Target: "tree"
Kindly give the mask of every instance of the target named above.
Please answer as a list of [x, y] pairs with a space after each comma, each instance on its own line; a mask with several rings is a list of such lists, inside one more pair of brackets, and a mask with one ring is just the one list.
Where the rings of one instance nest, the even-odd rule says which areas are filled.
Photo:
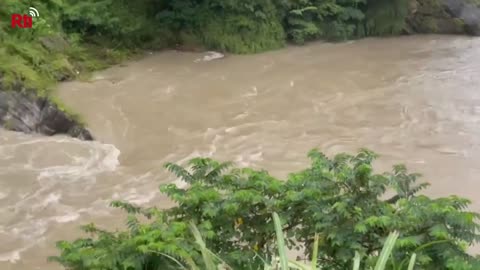
[[[330, 159], [315, 149], [308, 154], [312, 161], [310, 168], [291, 174], [285, 182], [272, 177], [266, 171], [232, 168], [230, 163], [221, 163], [207, 158], [197, 158], [190, 161], [187, 168], [171, 163], [167, 164], [166, 168], [187, 183], [188, 187], [184, 189], [171, 184], [161, 186], [161, 191], [178, 204], [174, 207], [161, 211], [157, 209], [144, 209], [122, 202], [115, 202], [114, 206], [125, 209], [130, 215], [128, 222], [130, 231], [111, 233], [95, 229], [93, 237], [78, 240], [72, 243], [62, 242], [59, 247], [62, 253], [55, 259], [70, 269], [148, 269], [145, 263], [169, 263], [170, 268], [176, 266], [161, 253], [189, 264], [201, 264], [200, 253], [188, 228], [188, 222], [196, 223], [210, 249], [235, 269], [258, 269], [264, 264], [262, 259], [275, 252], [275, 232], [271, 213], [277, 212], [285, 222], [282, 227], [287, 246], [292, 249], [306, 250], [307, 258], [315, 234], [319, 235], [318, 263], [326, 269], [350, 269], [356, 251], [366, 257], [364, 265], [371, 265], [375, 256], [382, 248], [385, 240], [392, 231], [400, 232], [392, 258], [394, 263], [408, 260], [413, 253], [417, 253], [417, 265], [425, 269], [477, 269], [479, 260], [466, 253], [465, 247], [478, 241], [478, 214], [467, 211], [469, 201], [455, 196], [433, 199], [417, 193], [428, 184], [416, 184], [419, 174], [412, 174], [402, 165], [394, 166], [392, 172], [380, 174], [373, 173], [372, 163], [377, 156], [372, 151], [362, 150], [356, 155], [340, 154]], [[151, 219], [150, 223], [140, 224], [133, 215], [143, 215]], [[387, 190], [395, 191], [395, 195], [389, 199], [384, 199]], [[90, 261], [96, 261], [95, 268], [90, 266]], [[133, 268], [120, 268], [127, 263]]]

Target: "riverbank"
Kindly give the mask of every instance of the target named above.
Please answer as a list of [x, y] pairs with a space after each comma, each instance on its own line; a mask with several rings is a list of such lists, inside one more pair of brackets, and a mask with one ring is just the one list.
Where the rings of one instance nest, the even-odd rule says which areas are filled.
[[[142, 50], [158, 50], [166, 48], [177, 48], [181, 50], [198, 50], [209, 49], [234, 53], [256, 53], [280, 48], [289, 43], [299, 44], [318, 39], [337, 41], [373, 36], [426, 33], [461, 34], [480, 35], [480, 10], [476, 4], [467, 0], [417, 0], [411, 1], [395, 0], [395, 5], [380, 1], [359, 4], [355, 1], [332, 2], [325, 4], [309, 1], [298, 3], [294, 1], [278, 2], [248, 0], [245, 5], [233, 6], [220, 2], [191, 4], [188, 0], [161, 4], [152, 0], [144, 0], [133, 6], [129, 2], [99, 1], [88, 1], [84, 4], [64, 3], [47, 4], [40, 1], [32, 1], [39, 10], [49, 10], [48, 16], [34, 17], [34, 27], [30, 29], [11, 29], [6, 26], [6, 20], [1, 22], [0, 39], [5, 41], [0, 48], [0, 68], [1, 80], [0, 93], [11, 100], [13, 95], [10, 91], [20, 91], [22, 97], [28, 97], [36, 103], [47, 100], [57, 115], [61, 115], [75, 126], [86, 130], [78, 117], [59, 102], [52, 90], [57, 82], [88, 76], [90, 72], [119, 63]], [[3, 105], [0, 116], [0, 126], [11, 130], [40, 132], [47, 135], [63, 133], [71, 129], [60, 125], [56, 128], [25, 128], [23, 121], [11, 121], [12, 109], [22, 114], [25, 110]], [[3, 18], [28, 9], [27, 3], [2, 3], [0, 14]], [[31, 126], [42, 126], [42, 120], [32, 121]], [[30, 107], [22, 102], [13, 105]], [[220, 11], [223, 16], [213, 16]], [[29, 117], [21, 114], [20, 119]], [[50, 118], [47, 122], [56, 121]]]
[[[48, 66], [44, 70], [32, 67], [25, 63], [7, 62], [2, 67], [3, 73], [0, 73], [0, 126], [8, 130], [47, 135], [65, 134], [83, 140], [94, 140], [81, 116], [71, 110], [60, 101], [53, 90], [58, 82], [87, 77], [92, 72], [119, 62], [115, 60], [106, 58], [95, 58], [89, 55], [84, 61], [76, 61], [69, 58], [65, 48], [61, 51], [56, 51], [52, 48], [41, 48], [37, 51], [33, 51], [34, 54], [39, 53], [45, 58], [43, 64]], [[50, 39], [50, 41], [58, 43], [50, 45], [55, 46], [60, 42], [66, 46], [70, 46], [63, 38]], [[63, 66], [57, 69], [53, 66], [59, 63], [53, 57], [61, 60]], [[84, 66], [88, 60], [92, 66]]]

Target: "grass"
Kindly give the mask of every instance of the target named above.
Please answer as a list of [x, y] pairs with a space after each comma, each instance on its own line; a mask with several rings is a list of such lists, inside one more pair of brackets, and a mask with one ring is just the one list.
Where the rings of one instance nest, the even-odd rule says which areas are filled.
[[[318, 233], [314, 238], [312, 257], [309, 265], [296, 261], [288, 259], [287, 252], [287, 248], [285, 244], [283, 231], [280, 218], [277, 213], [273, 213], [273, 219], [275, 228], [277, 243], [276, 242], [278, 254], [274, 254], [269, 262], [264, 261], [264, 270], [313, 270], [322, 269], [322, 266], [318, 264], [319, 238]], [[194, 223], [190, 223], [190, 229], [201, 252], [203, 265], [205, 270], [235, 270], [231, 267], [219, 257], [209, 250], [198, 229]], [[387, 238], [380, 254], [376, 259], [376, 263], [373, 270], [386, 270], [389, 261], [397, 240], [399, 236], [399, 232], [391, 232]], [[174, 258], [166, 254], [160, 254], [175, 262], [182, 269], [197, 270], [201, 268], [192, 261], [194, 260], [189, 260], [187, 267]], [[352, 260], [352, 270], [361, 270], [361, 257], [359, 253], [355, 251], [355, 256]], [[413, 270], [415, 266], [416, 258], [415, 252], [410, 258], [408, 265], [406, 270]], [[402, 262], [395, 270], [404, 270]]]
[[58, 109], [67, 115], [80, 126], [84, 127], [86, 126], [86, 122], [84, 118], [79, 114], [75, 112], [61, 101], [56, 95], [50, 95], [47, 97], [50, 102], [56, 105]]

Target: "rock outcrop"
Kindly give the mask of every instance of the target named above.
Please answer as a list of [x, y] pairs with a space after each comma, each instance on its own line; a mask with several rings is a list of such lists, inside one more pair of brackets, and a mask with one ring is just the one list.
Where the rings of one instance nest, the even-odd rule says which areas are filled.
[[0, 127], [10, 130], [28, 133], [40, 133], [45, 135], [66, 134], [82, 140], [93, 140], [91, 133], [81, 124], [72, 117], [60, 109], [53, 103], [46, 98], [37, 96], [33, 91], [5, 91], [0, 88]]
[[428, 33], [451, 34], [466, 34], [480, 36], [480, 7], [472, 2], [475, 0], [411, 0], [409, 5], [410, 13], [407, 22], [406, 33]]
[[[0, 74], [0, 128], [27, 133], [38, 133], [48, 135], [65, 134], [83, 140], [93, 140], [91, 133], [76, 119], [58, 107], [58, 105], [46, 98], [36, 94], [37, 92], [32, 89], [26, 89], [21, 82], [9, 87], [7, 91], [2, 84], [2, 74]], [[63, 53], [69, 46], [68, 42], [61, 36], [50, 36], [41, 38], [38, 42], [50, 53]], [[69, 71], [54, 75], [58, 81], [70, 80], [73, 74]]]
[[447, 13], [454, 17], [462, 20], [464, 25], [464, 29], [466, 33], [471, 35], [480, 36], [480, 2], [476, 5], [470, 2], [457, 0], [442, 0], [443, 5]]

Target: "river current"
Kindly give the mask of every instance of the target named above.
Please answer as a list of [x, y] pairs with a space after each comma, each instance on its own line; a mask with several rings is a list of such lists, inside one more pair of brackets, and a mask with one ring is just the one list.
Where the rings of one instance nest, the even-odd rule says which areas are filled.
[[223, 161], [230, 160], [241, 166], [268, 169], [274, 176], [283, 177], [308, 165], [306, 154], [311, 148], [318, 148], [330, 155], [343, 151], [353, 152], [362, 147], [370, 148], [382, 156], [376, 163], [378, 170], [389, 170], [394, 163], [405, 163], [412, 171], [421, 172], [432, 185], [425, 193], [432, 196], [460, 195], [472, 199], [472, 210], [480, 211], [480, 39], [450, 36], [412, 36], [382, 39], [370, 39], [336, 44], [317, 43], [254, 55], [230, 56], [212, 61], [202, 61], [203, 54], [171, 51], [149, 54], [141, 59], [97, 73], [90, 81], [62, 83], [57, 90], [60, 98], [83, 117], [96, 137], [97, 142], [84, 142], [62, 136], [48, 137], [0, 131], [0, 269], [9, 270], [40, 269], [61, 269], [58, 265], [46, 262], [47, 256], [56, 254], [54, 243], [62, 239], [74, 239], [81, 236], [80, 225], [92, 222], [111, 228], [122, 227], [124, 215], [108, 206], [110, 200], [121, 199], [143, 205], [168, 206], [172, 204], [159, 195], [157, 185], [175, 180], [161, 167], [168, 161], [181, 163], [195, 156], [209, 156]]

